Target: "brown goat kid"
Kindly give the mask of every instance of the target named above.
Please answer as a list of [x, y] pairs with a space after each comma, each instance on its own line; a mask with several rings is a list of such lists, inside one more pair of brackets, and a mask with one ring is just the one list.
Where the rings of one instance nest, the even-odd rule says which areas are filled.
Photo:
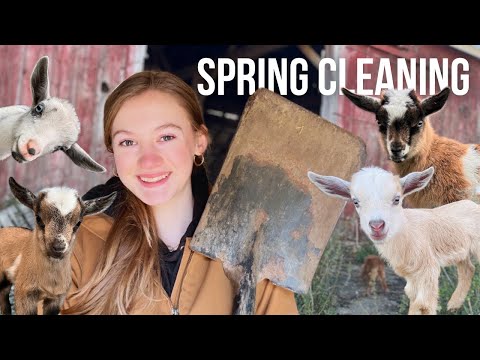
[[12, 192], [20, 202], [34, 211], [37, 226], [32, 230], [16, 227], [0, 228], [0, 309], [3, 314], [11, 314], [9, 295], [12, 284], [15, 284], [14, 293], [16, 313], [20, 315], [37, 315], [38, 302], [43, 300], [43, 315], [55, 315], [59, 313], [71, 284], [71, 270], [70, 257], [75, 243], [76, 233], [84, 216], [93, 215], [104, 211], [112, 204], [116, 196], [115, 192], [110, 195], [86, 201], [82, 201], [75, 190], [63, 187], [48, 188], [41, 191], [36, 195], [10, 178], [9, 183]]
[[469, 199], [479, 203], [477, 188], [480, 184], [480, 145], [474, 144], [464, 144], [455, 140], [437, 135], [431, 125], [428, 116], [440, 110], [447, 101], [450, 91], [448, 87], [438, 93], [422, 100], [418, 98], [414, 90], [384, 90], [379, 98], [357, 95], [344, 88], [341, 89], [345, 96], [357, 106], [362, 109], [375, 114], [384, 147], [390, 159], [395, 162], [395, 168], [398, 175], [403, 177], [412, 172], [422, 171], [433, 166], [435, 173], [429, 185], [424, 189], [411, 195], [407, 200], [407, 205], [416, 208], [432, 208], [463, 199]]
[[371, 295], [373, 289], [375, 290], [376, 281], [379, 280], [381, 285], [384, 292], [387, 292], [388, 290], [385, 273], [385, 265], [383, 260], [378, 256], [374, 255], [370, 255], [365, 258], [362, 268], [362, 272], [361, 274], [362, 278], [366, 284], [367, 288], [366, 292], [367, 296]]

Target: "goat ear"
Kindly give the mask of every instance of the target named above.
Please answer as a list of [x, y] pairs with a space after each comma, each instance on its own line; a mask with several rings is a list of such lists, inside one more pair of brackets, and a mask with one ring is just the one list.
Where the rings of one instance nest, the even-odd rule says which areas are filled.
[[103, 212], [110, 207], [113, 203], [117, 194], [116, 190], [109, 195], [90, 200], [84, 201], [84, 205], [83, 216], [93, 215], [99, 213]]
[[410, 194], [423, 189], [428, 184], [432, 177], [434, 173], [434, 167], [432, 166], [427, 169], [421, 172], [413, 172], [400, 179], [401, 184], [403, 189], [403, 195], [406, 196]]
[[9, 177], [9, 185], [12, 192], [17, 199], [23, 204], [33, 210], [35, 202], [36, 202], [36, 196], [31, 191], [24, 187], [23, 187], [16, 182], [13, 177]]
[[337, 177], [331, 176], [322, 176], [310, 171], [308, 171], [307, 175], [311, 182], [319, 188], [323, 192], [328, 195], [340, 198], [347, 201], [351, 200], [350, 188], [350, 183]]
[[450, 88], [446, 86], [442, 91], [425, 99], [421, 102], [421, 107], [425, 115], [426, 116], [427, 116], [438, 111], [443, 107], [449, 96], [450, 92]]
[[40, 102], [50, 97], [49, 90], [48, 66], [49, 60], [48, 55], [40, 58], [36, 64], [31, 76], [31, 87], [33, 102], [33, 106], [35, 106]]
[[362, 109], [367, 111], [370, 112], [376, 113], [380, 107], [381, 105], [381, 100], [373, 97], [354, 94], [354, 93], [345, 88], [341, 89], [345, 96], [357, 106]]
[[67, 155], [74, 163], [82, 168], [86, 169], [90, 171], [103, 173], [107, 170], [91, 158], [85, 150], [84, 150], [75, 142], [69, 149], [63, 150]]

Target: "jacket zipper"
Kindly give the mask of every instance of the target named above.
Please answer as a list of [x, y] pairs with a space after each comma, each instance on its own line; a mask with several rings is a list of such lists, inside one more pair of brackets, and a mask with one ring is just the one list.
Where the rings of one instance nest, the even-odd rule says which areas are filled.
[[177, 309], [174, 306], [172, 301], [170, 297], [167, 293], [163, 287], [161, 288], [163, 293], [168, 300], [171, 310], [171, 314], [173, 315], [177, 315], [179, 314]]
[[167, 296], [170, 302], [172, 310], [172, 315], [180, 315], [179, 310], [179, 305], [180, 295], [182, 290], [184, 278], [185, 278], [187, 271], [189, 265], [193, 256], [194, 252], [190, 250], [190, 253], [181, 279], [179, 291], [178, 295], [176, 299], [175, 306], [173, 303], [171, 299]]

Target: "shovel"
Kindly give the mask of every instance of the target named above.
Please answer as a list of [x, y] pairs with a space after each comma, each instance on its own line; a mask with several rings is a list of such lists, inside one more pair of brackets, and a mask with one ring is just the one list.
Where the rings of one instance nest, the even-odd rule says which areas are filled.
[[226, 275], [232, 283], [236, 292], [233, 314], [255, 314], [256, 284], [265, 278], [278, 285], [297, 293], [307, 293], [321, 257], [345, 204], [323, 195], [307, 177], [308, 170], [348, 179], [363, 166], [366, 156], [365, 144], [361, 139], [315, 114], [266, 89], [259, 89], [248, 100], [221, 170], [214, 185], [204, 211], [191, 242], [191, 248], [210, 258], [221, 260]]

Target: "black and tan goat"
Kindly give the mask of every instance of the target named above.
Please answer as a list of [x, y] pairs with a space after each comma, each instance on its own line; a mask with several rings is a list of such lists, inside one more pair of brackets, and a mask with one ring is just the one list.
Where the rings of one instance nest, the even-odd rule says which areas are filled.
[[83, 217], [105, 211], [117, 197], [115, 192], [110, 195], [86, 201], [82, 201], [75, 190], [64, 187], [45, 188], [36, 195], [20, 185], [11, 177], [9, 183], [12, 192], [19, 201], [34, 211], [37, 226], [32, 231], [24, 228], [10, 227], [0, 229], [0, 309], [3, 314], [11, 314], [9, 295], [12, 284], [15, 284], [14, 290], [15, 308], [17, 314], [37, 315], [38, 302], [43, 300], [43, 314], [48, 315], [58, 314], [69, 289], [71, 285], [71, 270], [70, 257], [75, 243], [76, 233], [82, 221]]
[[380, 98], [357, 95], [342, 87], [343, 93], [357, 106], [362, 109], [375, 114], [384, 147], [388, 154], [390, 160], [394, 161], [397, 174], [402, 178], [411, 172], [422, 171], [433, 166], [435, 173], [429, 185], [424, 189], [411, 195], [408, 200], [408, 205], [415, 208], [431, 208], [464, 199], [469, 199], [479, 203], [477, 188], [480, 184], [480, 145], [474, 144], [464, 144], [455, 140], [437, 135], [431, 125], [428, 116], [442, 109], [448, 98], [451, 89], [446, 88], [434, 95], [421, 100], [417, 96], [414, 90], [384, 90]]

